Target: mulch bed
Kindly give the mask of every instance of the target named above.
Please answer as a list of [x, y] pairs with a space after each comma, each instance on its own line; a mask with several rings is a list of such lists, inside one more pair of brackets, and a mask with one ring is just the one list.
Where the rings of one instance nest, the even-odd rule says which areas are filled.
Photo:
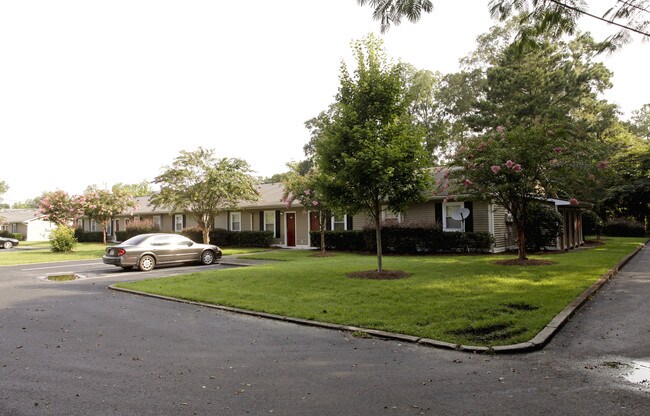
[[346, 274], [347, 277], [354, 278], [364, 279], [381, 280], [393, 280], [406, 278], [412, 275], [411, 274], [403, 271], [386, 270], [379, 272], [375, 270], [371, 270], [369, 271], [353, 272]]
[[494, 263], [498, 265], [511, 266], [535, 266], [552, 265], [557, 263], [547, 260], [529, 259], [525, 260], [515, 259], [511, 259], [507, 260], [502, 260], [494, 261]]

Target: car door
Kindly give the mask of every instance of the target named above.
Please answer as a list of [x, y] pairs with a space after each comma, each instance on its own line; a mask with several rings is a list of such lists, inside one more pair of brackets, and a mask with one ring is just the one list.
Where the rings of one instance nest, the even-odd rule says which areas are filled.
[[198, 261], [200, 254], [197, 249], [194, 245], [193, 241], [185, 237], [178, 235], [180, 236], [174, 236], [171, 240], [172, 248], [174, 255], [174, 262], [185, 262]]
[[164, 235], [159, 235], [161, 236], [156, 236], [151, 239], [150, 242], [151, 249], [155, 255], [157, 259], [157, 263], [160, 264], [169, 263], [174, 261], [174, 252], [172, 242], [170, 236]]

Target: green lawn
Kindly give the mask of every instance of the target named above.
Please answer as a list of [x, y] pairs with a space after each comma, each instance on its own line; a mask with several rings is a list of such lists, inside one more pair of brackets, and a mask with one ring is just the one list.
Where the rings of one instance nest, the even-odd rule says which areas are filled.
[[[32, 250], [19, 251], [9, 251], [0, 249], [0, 266], [27, 264], [50, 262], [74, 260], [95, 259], [101, 258], [105, 251], [106, 245], [99, 243], [79, 243], [71, 253], [51, 253], [49, 242], [37, 242], [21, 243], [18, 247], [24, 247], [37, 248]], [[223, 255], [237, 255], [261, 252], [269, 249], [251, 248], [223, 248]]]
[[557, 263], [549, 266], [498, 266], [493, 261], [513, 256], [475, 255], [398, 256], [384, 258], [385, 269], [409, 271], [413, 276], [399, 280], [370, 280], [352, 279], [345, 276], [348, 272], [374, 269], [376, 260], [374, 256], [343, 253], [324, 258], [312, 257], [305, 251], [280, 251], [247, 257], [284, 260], [259, 266], [197, 273], [162, 279], [152, 279], [118, 285], [127, 288], [180, 298], [302, 318], [390, 331], [457, 343], [476, 345], [504, 345], [530, 340], [561, 310], [621, 259], [636, 248], [644, 240], [628, 238], [608, 238], [605, 245], [558, 254], [530, 257], [551, 260]]

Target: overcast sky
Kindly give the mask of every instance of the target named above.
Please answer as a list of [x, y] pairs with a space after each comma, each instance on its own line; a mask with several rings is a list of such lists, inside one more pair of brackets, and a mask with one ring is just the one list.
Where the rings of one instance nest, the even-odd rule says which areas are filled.
[[[90, 184], [109, 187], [118, 182], [133, 183], [152, 179], [183, 150], [193, 151], [199, 146], [216, 149], [216, 156], [245, 158], [260, 177], [285, 171], [286, 162], [303, 158], [302, 148], [310, 136], [303, 124], [331, 104], [337, 91], [340, 61], [350, 62], [350, 42], [372, 32], [379, 33], [379, 24], [371, 19], [372, 9], [359, 7], [355, 0], [253, 0], [242, 2], [206, 0], [0, 1], [0, 176], [11, 188], [2, 198], [9, 204], [58, 189], [80, 194]], [[436, 0], [434, 12], [415, 24], [404, 23], [383, 36], [388, 55], [417, 67], [445, 73], [457, 71], [459, 59], [475, 48], [475, 38], [495, 23], [489, 19], [486, 0]], [[650, 44], [636, 38], [634, 43], [604, 61], [615, 73], [613, 89], [606, 96], [627, 114], [650, 101], [648, 75]], [[610, 33], [604, 24], [583, 20], [585, 29]], [[598, 11], [614, 0], [594, 0], [591, 11]]]

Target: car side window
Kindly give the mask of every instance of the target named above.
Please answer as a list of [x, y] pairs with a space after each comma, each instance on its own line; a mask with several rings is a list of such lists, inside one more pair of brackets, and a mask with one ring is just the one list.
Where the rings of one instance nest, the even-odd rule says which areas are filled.
[[165, 236], [157, 236], [159, 237], [154, 237], [151, 242], [152, 247], [153, 246], [166, 246], [171, 244], [169, 237]]
[[172, 243], [173, 244], [177, 246], [188, 247], [192, 245], [192, 241], [182, 236], [178, 236], [173, 238]]

